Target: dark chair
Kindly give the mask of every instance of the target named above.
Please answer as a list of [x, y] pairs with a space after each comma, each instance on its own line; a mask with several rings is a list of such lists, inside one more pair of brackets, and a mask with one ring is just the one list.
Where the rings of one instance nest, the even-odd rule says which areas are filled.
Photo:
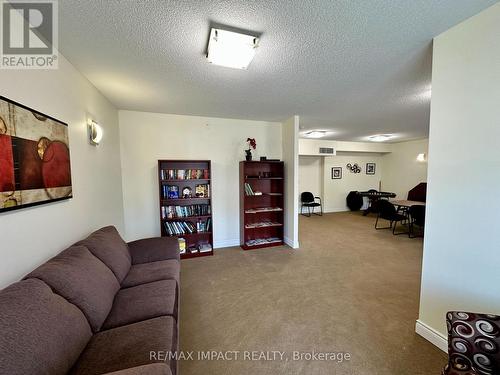
[[409, 216], [409, 236], [410, 238], [414, 238], [416, 237], [414, 231], [414, 226], [418, 226], [422, 231], [422, 237], [425, 224], [425, 205], [414, 205], [409, 208], [408, 212]]
[[[323, 215], [323, 211], [322, 207], [321, 198], [317, 196], [315, 196], [310, 192], [302, 192], [301, 195], [301, 215], [303, 215], [309, 217], [313, 214], [316, 215], [321, 216]], [[316, 207], [320, 207], [320, 213], [318, 214], [314, 212], [314, 211]], [[303, 208], [306, 207], [307, 209], [307, 214], [303, 214]], [[319, 204], [317, 201], [315, 200], [319, 200]]]
[[[375, 225], [375, 229], [393, 229], [393, 234], [405, 234], [409, 232], [396, 233], [395, 231], [398, 222], [401, 222], [401, 224], [408, 221], [407, 216], [402, 214], [398, 213], [395, 207], [392, 203], [385, 199], [378, 199], [375, 204], [378, 213]], [[390, 221], [390, 227], [383, 227], [379, 228], [378, 223], [379, 219], [384, 219]]]
[[451, 311], [447, 313], [446, 320], [448, 331], [448, 349], [449, 359], [448, 363], [442, 372], [442, 375], [500, 375], [500, 316], [465, 312]]
[[413, 188], [408, 192], [407, 199], [410, 200], [417, 201], [426, 202], [426, 197], [427, 183], [419, 183], [418, 185]]

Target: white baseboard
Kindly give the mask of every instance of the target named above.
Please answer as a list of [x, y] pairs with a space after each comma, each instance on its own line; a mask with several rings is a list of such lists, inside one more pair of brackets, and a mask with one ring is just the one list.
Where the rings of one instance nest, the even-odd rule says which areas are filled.
[[240, 246], [240, 240], [238, 239], [227, 239], [225, 240], [218, 240], [214, 241], [214, 249], [221, 248], [229, 247]]
[[442, 335], [442, 334], [419, 320], [416, 321], [416, 326], [415, 330], [417, 334], [418, 334], [436, 346], [444, 352], [448, 352], [448, 348], [447, 337]]
[[294, 249], [298, 249], [299, 248], [299, 244], [298, 241], [294, 241], [289, 238], [285, 236], [284, 237], [284, 243], [288, 245], [289, 246]]
[[349, 211], [349, 209], [344, 207], [340, 208], [325, 208], [324, 213], [329, 213], [344, 212]]

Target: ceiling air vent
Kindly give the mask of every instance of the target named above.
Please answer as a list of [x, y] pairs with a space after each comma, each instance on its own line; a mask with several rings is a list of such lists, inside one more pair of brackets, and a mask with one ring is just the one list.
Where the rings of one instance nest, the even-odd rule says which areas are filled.
[[325, 147], [320, 147], [319, 150], [319, 154], [324, 154], [333, 155], [335, 154], [334, 149], [335, 148]]

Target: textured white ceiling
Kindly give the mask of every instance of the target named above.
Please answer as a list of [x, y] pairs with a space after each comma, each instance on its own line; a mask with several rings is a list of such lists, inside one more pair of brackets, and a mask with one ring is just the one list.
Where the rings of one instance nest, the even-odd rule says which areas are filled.
[[[363, 140], [366, 136], [378, 133], [394, 133], [401, 139], [419, 138], [428, 134], [431, 75], [431, 38], [498, 1], [491, 0], [239, 0], [214, 1], [106, 0], [59, 0], [60, 48], [63, 54], [106, 96], [120, 109], [273, 121], [282, 121], [295, 114], [300, 115], [303, 130], [312, 129], [330, 130], [329, 138], [345, 140]], [[204, 57], [211, 22], [263, 33], [254, 61], [246, 72], [210, 65]]]

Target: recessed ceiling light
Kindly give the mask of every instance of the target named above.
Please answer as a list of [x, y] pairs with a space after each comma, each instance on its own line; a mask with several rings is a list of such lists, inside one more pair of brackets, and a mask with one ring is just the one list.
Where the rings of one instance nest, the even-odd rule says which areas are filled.
[[207, 59], [211, 64], [238, 69], [247, 69], [255, 55], [255, 51], [258, 46], [259, 39], [257, 37], [220, 29], [212, 28], [210, 34], [207, 55]]
[[326, 134], [326, 132], [324, 131], [310, 131], [304, 134], [310, 138], [321, 138], [325, 136]]
[[376, 135], [370, 136], [368, 138], [369, 140], [375, 142], [383, 142], [391, 139], [394, 138], [394, 135], [390, 134], [378, 134], [380, 135]]

